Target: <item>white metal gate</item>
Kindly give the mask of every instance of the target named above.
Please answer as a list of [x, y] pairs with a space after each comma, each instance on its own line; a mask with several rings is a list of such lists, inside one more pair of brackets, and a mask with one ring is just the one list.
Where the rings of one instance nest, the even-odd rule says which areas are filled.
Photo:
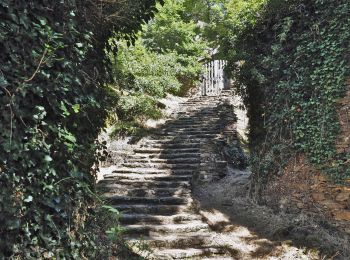
[[225, 88], [226, 80], [224, 72], [224, 69], [227, 63], [227, 61], [223, 60], [214, 60], [209, 62], [204, 65], [205, 69], [205, 71], [203, 75], [202, 74], [201, 87], [201, 94], [204, 96], [215, 96], [219, 95], [224, 88]]

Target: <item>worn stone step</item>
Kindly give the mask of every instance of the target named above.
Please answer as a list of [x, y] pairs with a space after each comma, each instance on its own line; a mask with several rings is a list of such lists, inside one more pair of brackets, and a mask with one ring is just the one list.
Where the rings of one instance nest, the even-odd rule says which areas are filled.
[[192, 144], [180, 146], [181, 145], [167, 144], [158, 144], [158, 147], [153, 147], [156, 145], [153, 143], [151, 143], [149, 148], [145, 147], [136, 149], [135, 148], [134, 153], [141, 154], [165, 154], [163, 155], [170, 154], [177, 154], [182, 153], [180, 154], [189, 153], [196, 153], [198, 154], [200, 148], [200, 144], [199, 143], [194, 145]]
[[150, 163], [142, 163], [138, 162], [130, 163], [122, 163], [121, 166], [128, 168], [136, 168], [134, 169], [141, 168], [149, 168], [147, 169], [153, 168], [161, 170], [162, 169], [170, 169], [177, 170], [190, 169], [194, 170], [198, 169], [199, 163], [197, 160], [196, 162], [188, 163], [180, 163], [176, 164], [170, 163], [156, 163], [158, 162]]
[[214, 126], [215, 124], [220, 122], [221, 118], [217, 117], [208, 119], [209, 118], [203, 117], [197, 117], [199, 118], [191, 117], [179, 117], [176, 122], [172, 122], [173, 125], [183, 125], [184, 127], [189, 126], [195, 127], [208, 126]]
[[143, 154], [134, 154], [131, 156], [130, 157], [131, 161], [138, 160], [160, 159], [164, 160], [191, 159], [199, 159], [200, 157], [200, 153], [197, 152], [199, 151], [197, 148], [195, 152], [190, 152], [186, 153], [182, 152], [178, 152], [174, 151], [173, 153], [169, 153]]
[[155, 131], [155, 133], [161, 131], [170, 130], [174, 132], [183, 131], [198, 131], [205, 130], [214, 131], [218, 130], [222, 128], [221, 123], [219, 123], [219, 119], [217, 119], [213, 121], [206, 121], [203, 117], [202, 119], [198, 119], [198, 121], [196, 122], [190, 121], [184, 120], [186, 121], [179, 121], [175, 123], [170, 123], [166, 125], [161, 129]]
[[172, 145], [182, 143], [194, 143], [198, 145], [200, 145], [203, 141], [203, 139], [215, 138], [216, 137], [211, 137], [200, 135], [196, 136], [184, 135], [171, 135], [173, 136], [162, 134], [156, 134], [154, 135], [149, 137], [149, 139], [144, 143], [149, 144], [167, 144]]
[[178, 134], [174, 135], [163, 133], [165, 134], [159, 133], [158, 136], [162, 137], [166, 137], [166, 139], [164, 140], [170, 141], [174, 141], [174, 138], [182, 137], [181, 138], [186, 140], [189, 139], [193, 140], [194, 139], [209, 139], [217, 137], [220, 134], [192, 134], [194, 135], [188, 134]]
[[220, 112], [217, 107], [209, 107], [209, 111], [207, 108], [202, 107], [198, 108], [194, 106], [190, 107], [184, 111], [179, 111], [173, 114], [177, 116], [177, 117], [182, 116], [191, 116], [195, 117], [199, 115], [206, 115], [214, 117]]
[[155, 182], [152, 180], [120, 180], [117, 182], [113, 179], [106, 179], [104, 180], [99, 182], [99, 190], [103, 191], [107, 191], [110, 189], [128, 189], [137, 188], [146, 189], [163, 188], [170, 189], [175, 188], [179, 189], [186, 188], [190, 188], [191, 186], [190, 181], [173, 181], [175, 180], [167, 181], [159, 181]]
[[200, 135], [213, 134], [217, 134], [221, 132], [217, 130], [204, 130], [206, 129], [200, 130], [184, 130], [180, 129], [182, 130], [169, 130], [159, 131], [158, 134], [173, 136], [180, 135]]
[[105, 198], [111, 203], [114, 204], [136, 204], [157, 205], [185, 205], [193, 201], [189, 198], [171, 197], [147, 198], [145, 197], [138, 197], [118, 196], [110, 196]]
[[[189, 131], [206, 130], [204, 129], [211, 130], [217, 130], [221, 128], [221, 124], [216, 124], [217, 121], [218, 123], [218, 119], [214, 120], [213, 122], [211, 121], [206, 121], [205, 118], [201, 118], [196, 121], [184, 119], [174, 122], [169, 122], [159, 129], [157, 131], [171, 130], [174, 131]], [[203, 128], [206, 127], [208, 128]]]
[[[197, 116], [180, 116], [176, 118], [176, 121], [174, 120], [171, 121], [171, 123], [176, 124], [186, 123], [201, 124], [209, 124], [217, 121], [221, 119], [217, 115], [214, 117], [208, 117], [202, 116], [199, 114], [195, 115]], [[167, 121], [166, 122], [167, 124]]]
[[193, 260], [239, 260], [244, 259], [240, 256], [239, 252], [238, 254], [237, 252], [238, 256], [224, 256], [232, 253], [229, 252], [225, 253], [226, 250], [222, 249], [221, 249], [223, 254], [225, 254], [226, 255], [216, 256], [210, 256], [204, 257], [204, 256], [199, 258], [197, 257], [190, 259]]
[[145, 175], [143, 176], [150, 175], [159, 175], [159, 176], [163, 175], [176, 176], [187, 175], [189, 176], [196, 172], [196, 169], [158, 169], [146, 167], [142, 167], [134, 168], [123, 167], [118, 169], [114, 171], [110, 174], [105, 174], [105, 179], [116, 176], [114, 175], [117, 174], [132, 174]]
[[204, 97], [206, 98], [201, 98], [188, 100], [185, 102], [180, 104], [186, 105], [190, 105], [192, 103], [196, 105], [196, 107], [201, 107], [198, 105], [203, 104], [203, 106], [207, 107], [211, 105], [213, 105], [219, 102], [217, 97]]
[[108, 188], [104, 190], [104, 194], [108, 196], [118, 195], [119, 196], [140, 197], [154, 198], [163, 197], [186, 197], [186, 198], [190, 197], [191, 190], [187, 187], [188, 188], [133, 188], [119, 187], [117, 188]]
[[203, 117], [212, 118], [212, 117], [216, 118], [219, 112], [220, 111], [213, 110], [211, 111], [195, 111], [179, 112], [177, 113], [178, 117], [188, 118], [199, 117], [199, 116]]
[[[202, 120], [199, 120], [199, 119], [195, 121], [191, 120], [183, 120], [183, 119], [175, 121], [171, 120], [172, 121], [166, 121], [165, 126], [166, 128], [170, 127], [187, 128], [185, 129], [190, 128], [203, 129], [203, 127], [216, 128], [220, 126], [221, 125], [213, 124], [213, 122], [208, 122], [204, 120], [203, 121], [203, 117]], [[219, 119], [214, 120], [217, 121], [219, 121]]]
[[154, 236], [158, 236], [164, 234], [164, 235], [171, 234], [186, 233], [204, 231], [209, 231], [209, 225], [201, 221], [192, 221], [191, 223], [187, 224], [167, 224], [161, 225], [157, 224], [139, 225], [131, 225], [125, 226], [126, 229], [125, 234], [129, 235], [133, 235]]
[[[125, 163], [139, 163], [143, 164], [147, 163], [152, 164], [168, 164], [166, 163], [173, 164], [179, 164], [184, 163], [182, 164], [193, 163], [198, 164], [200, 161], [200, 156], [194, 157], [191, 156], [193, 155], [191, 154], [188, 155], [192, 157], [188, 157], [174, 158], [169, 158], [169, 157], [165, 159], [164, 156], [160, 156], [164, 158], [149, 158], [151, 157], [145, 158], [132, 158], [132, 157], [125, 160]], [[178, 156], [182, 156], [184, 155], [178, 154]]]
[[[193, 248], [201, 248], [205, 247], [210, 244], [212, 236], [207, 230], [202, 230], [204, 231], [190, 232], [191, 233], [185, 232], [178, 232], [171, 235], [165, 235], [161, 234], [157, 235], [153, 235], [150, 237], [143, 237], [142, 242], [152, 248], [177, 248], [181, 249], [190, 247]], [[131, 237], [128, 241], [134, 243], [140, 240], [135, 237]]]
[[201, 217], [197, 215], [189, 214], [178, 214], [171, 216], [156, 215], [140, 214], [122, 214], [120, 221], [121, 224], [126, 224], [130, 225], [135, 224], [143, 225], [150, 224], [173, 224], [186, 223], [190, 223], [193, 221], [200, 221]]
[[[213, 256], [224, 255], [226, 252], [226, 250], [222, 248], [208, 247], [197, 249], [199, 248], [193, 248], [185, 247], [187, 248], [179, 249], [158, 249], [154, 250], [150, 258], [147, 259], [156, 260], [164, 260], [185, 259], [198, 260], [203, 259], [208, 256]], [[224, 260], [229, 259], [234, 260], [234, 258], [227, 258], [224, 256], [220, 256], [217, 260], [221, 259]]]
[[193, 213], [191, 209], [191, 204], [185, 205], [159, 205], [139, 204], [135, 205], [137, 204], [132, 205], [128, 204], [120, 204], [116, 205], [112, 206], [117, 209], [123, 214], [148, 214], [168, 216], [179, 214], [189, 213]]
[[199, 119], [205, 119], [205, 122], [212, 122], [219, 119], [219, 113], [214, 112], [210, 113], [194, 112], [189, 112], [191, 113], [178, 114], [177, 116], [177, 120], [181, 122], [182, 121], [188, 119], [193, 121], [191, 122], [204, 122]]
[[[202, 132], [215, 133], [222, 132], [220, 131], [224, 128], [220, 126], [213, 128], [212, 124], [209, 125], [203, 124], [200, 125], [196, 126], [187, 126], [187, 127], [183, 125], [176, 125], [177, 128], [174, 127], [176, 126], [171, 126], [167, 127], [161, 131], [154, 132], [155, 134], [160, 132], [172, 134], [174, 135], [179, 134], [184, 134], [194, 132], [194, 134], [198, 134]], [[194, 128], [196, 129], [191, 129]]]
[[[206, 117], [204, 118], [202, 117], [200, 112], [199, 112], [194, 115], [181, 115], [181, 114], [175, 119], [176, 121], [176, 123], [181, 122], [185, 122], [203, 123], [203, 118], [204, 119], [205, 119], [204, 122], [209, 122], [214, 121], [220, 119], [217, 113], [215, 116], [211, 115], [210, 117]], [[173, 118], [172, 122], [175, 122]]]
[[173, 181], [191, 181], [192, 179], [192, 175], [176, 175], [162, 174], [164, 175], [158, 174], [119, 174], [115, 173], [117, 174], [112, 174], [106, 177], [106, 178], [113, 179], [116, 181], [120, 182], [128, 180], [129, 181], [146, 181], [161, 182], [168, 181], [166, 182]]
[[198, 100], [186, 102], [186, 105], [185, 105], [189, 110], [192, 106], [192, 109], [199, 109], [216, 108], [218, 104], [218, 100], [214, 99], [210, 99], [212, 100]]

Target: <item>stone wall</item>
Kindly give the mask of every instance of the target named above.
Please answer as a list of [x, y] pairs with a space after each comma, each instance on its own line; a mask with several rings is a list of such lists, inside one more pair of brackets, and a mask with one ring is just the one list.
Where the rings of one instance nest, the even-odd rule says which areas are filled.
[[228, 163], [224, 153], [224, 147], [235, 140], [237, 140], [237, 118], [235, 114], [234, 107], [234, 101], [233, 96], [231, 91], [227, 91], [227, 94], [221, 97], [221, 101], [217, 108], [218, 112], [218, 116], [220, 119], [218, 125], [220, 125], [220, 134], [217, 135], [217, 137], [210, 140], [206, 140], [201, 143], [200, 151], [201, 157], [199, 170], [194, 179], [195, 182], [201, 184], [208, 183], [219, 180], [226, 176], [228, 171]]

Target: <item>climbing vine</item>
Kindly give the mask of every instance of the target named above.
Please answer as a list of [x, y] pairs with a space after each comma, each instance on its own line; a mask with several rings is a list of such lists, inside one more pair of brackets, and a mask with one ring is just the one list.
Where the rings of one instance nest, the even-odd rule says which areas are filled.
[[143, 22], [149, 20], [155, 11], [155, 0], [129, 2], [121, 1], [16, 1], [0, 0], [0, 9], [0, 150], [0, 258], [33, 259], [104, 259], [109, 252], [103, 239], [105, 233], [98, 225], [97, 200], [94, 194], [95, 173], [94, 166], [104, 156], [95, 152], [104, 146], [95, 141], [114, 100], [105, 86], [111, 78], [106, 74], [110, 71], [105, 49], [113, 50], [113, 45], [107, 41], [115, 31], [131, 42]]
[[248, 106], [251, 123], [251, 139], [253, 154], [253, 167], [256, 183], [265, 182], [271, 174], [282, 173], [287, 162], [297, 153], [305, 154], [313, 165], [329, 174], [337, 180], [341, 180], [350, 176], [350, 171], [347, 163], [350, 156], [348, 153], [338, 154], [335, 148], [335, 144], [340, 132], [339, 119], [337, 113], [339, 99], [343, 97], [345, 93], [346, 81], [349, 76], [349, 60], [348, 47], [350, 43], [350, 20], [348, 14], [350, 10], [350, 3], [344, 0], [340, 1], [328, 1], [320, 0], [306, 1], [302, 0], [290, 1], [271, 1], [261, 1], [259, 6], [247, 3], [249, 9], [242, 10], [239, 26], [232, 25], [230, 35], [225, 37], [225, 43], [224, 47], [230, 55], [230, 67], [234, 72], [238, 89]]

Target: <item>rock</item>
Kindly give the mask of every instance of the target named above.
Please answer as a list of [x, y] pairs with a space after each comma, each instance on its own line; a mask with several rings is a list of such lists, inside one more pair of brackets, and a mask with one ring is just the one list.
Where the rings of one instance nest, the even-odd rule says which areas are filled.
[[350, 199], [350, 192], [342, 192], [336, 196], [336, 201], [340, 202], [344, 202]]
[[345, 210], [341, 211], [337, 211], [333, 213], [336, 220], [350, 221], [350, 210]]
[[339, 210], [344, 209], [344, 206], [343, 205], [336, 202], [332, 200], [326, 200], [319, 202], [319, 203], [328, 209], [333, 210]]
[[300, 202], [298, 204], [297, 202], [297, 206], [299, 209], [303, 209], [304, 208], [304, 204]]
[[313, 199], [318, 202], [322, 201], [326, 199], [323, 193], [313, 193], [312, 196]]

